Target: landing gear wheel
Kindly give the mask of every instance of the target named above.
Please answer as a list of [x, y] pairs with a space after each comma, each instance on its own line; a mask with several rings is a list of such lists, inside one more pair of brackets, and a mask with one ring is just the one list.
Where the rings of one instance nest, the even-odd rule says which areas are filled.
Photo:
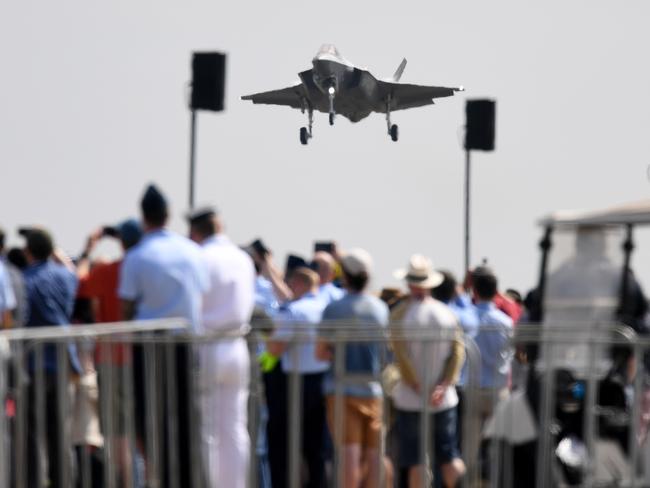
[[308, 132], [306, 127], [301, 127], [300, 130], [300, 141], [302, 145], [307, 145], [308, 143], [308, 139], [309, 137]]
[[329, 123], [332, 127], [334, 124], [334, 117], [335, 117], [333, 113], [330, 113], [329, 116]]
[[391, 126], [390, 133], [391, 139], [394, 141], [398, 141], [398, 126], [394, 124]]

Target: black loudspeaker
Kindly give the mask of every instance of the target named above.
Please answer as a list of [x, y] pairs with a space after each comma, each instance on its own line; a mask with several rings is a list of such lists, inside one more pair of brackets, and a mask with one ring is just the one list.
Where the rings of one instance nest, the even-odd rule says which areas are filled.
[[203, 109], [201, 110], [222, 111], [224, 108], [225, 76], [226, 64], [226, 55], [222, 53], [214, 52], [193, 53], [192, 66], [192, 85], [190, 107], [192, 110]]
[[495, 128], [495, 108], [496, 102], [492, 100], [468, 100], [466, 103], [466, 126], [465, 149], [470, 150], [474, 149], [479, 150], [490, 151], [494, 150]]

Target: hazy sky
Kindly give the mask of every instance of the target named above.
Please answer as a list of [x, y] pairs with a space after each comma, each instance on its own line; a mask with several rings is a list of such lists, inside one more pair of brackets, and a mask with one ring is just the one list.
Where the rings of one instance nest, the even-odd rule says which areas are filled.
[[[215, 202], [222, 211], [232, 240], [243, 243], [261, 235], [283, 262], [285, 252], [309, 253], [314, 239], [336, 239], [344, 246], [365, 246], [375, 256], [379, 284], [392, 282], [391, 271], [403, 265], [413, 251], [430, 255], [436, 265], [460, 272], [463, 260], [463, 154], [461, 143], [465, 98], [493, 96], [497, 101], [497, 151], [473, 154], [473, 263], [487, 256], [504, 283], [526, 289], [536, 280], [540, 231], [535, 222], [540, 216], [560, 208], [594, 208], [648, 197], [650, 187], [646, 173], [650, 160], [650, 68], [648, 62], [650, 3], [645, 0], [608, 1], [586, 0], [426, 2], [422, 1], [235, 2], [181, 1], [39, 2], [5, 2], [0, 17], [0, 182], [0, 225], [12, 231], [21, 224], [44, 223], [67, 250], [77, 252], [90, 229], [137, 214], [137, 204], [145, 184], [155, 180], [172, 199], [175, 230], [186, 232], [180, 214], [186, 210], [189, 113], [185, 105], [192, 50], [222, 50], [228, 53], [227, 112], [199, 114], [198, 202]], [[394, 113], [393, 122], [400, 125], [400, 141], [394, 144], [386, 134], [384, 117], [377, 114], [355, 125], [340, 117], [331, 128], [325, 114], [317, 114], [313, 139], [307, 147], [299, 145], [298, 132], [307, 117], [286, 107], [254, 106], [238, 96], [287, 86], [306, 68], [322, 43], [333, 43], [347, 59], [381, 77], [391, 76], [403, 57], [409, 60], [402, 82], [466, 87], [466, 92], [424, 108]], [[650, 285], [650, 250], [643, 248], [635, 261], [638, 274]], [[650, 235], [639, 241], [650, 245]]]

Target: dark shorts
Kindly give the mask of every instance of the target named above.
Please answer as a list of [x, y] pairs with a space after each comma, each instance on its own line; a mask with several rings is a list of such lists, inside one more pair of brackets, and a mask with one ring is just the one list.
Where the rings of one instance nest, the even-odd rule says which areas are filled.
[[[434, 451], [436, 465], [443, 465], [460, 456], [457, 439], [457, 407], [449, 409], [430, 415], [429, 425], [431, 429], [430, 436], [431, 447]], [[397, 410], [396, 423], [398, 439], [398, 462], [400, 469], [420, 465], [420, 412], [413, 412]]]

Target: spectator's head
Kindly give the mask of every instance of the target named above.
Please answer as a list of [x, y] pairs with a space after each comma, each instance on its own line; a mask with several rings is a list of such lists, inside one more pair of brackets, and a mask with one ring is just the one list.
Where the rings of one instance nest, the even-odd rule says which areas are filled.
[[394, 272], [394, 277], [405, 281], [409, 289], [411, 297], [417, 300], [421, 300], [430, 295], [431, 289], [439, 285], [444, 279], [442, 275], [433, 269], [432, 261], [425, 256], [418, 254], [413, 254], [409, 260], [408, 266]]
[[307, 262], [303, 257], [293, 254], [289, 254], [286, 261], [284, 277], [287, 282], [290, 278], [292, 273], [299, 268], [311, 268]]
[[49, 233], [43, 229], [36, 228], [32, 228], [26, 236], [26, 247], [25, 254], [28, 262], [35, 262], [44, 261], [50, 258], [54, 250], [54, 246], [53, 241]]
[[486, 266], [481, 266], [476, 268], [472, 273], [472, 284], [475, 297], [478, 301], [491, 301], [496, 296], [498, 289], [498, 282], [496, 276], [492, 270]]
[[451, 272], [444, 270], [440, 270], [439, 273], [443, 276], [443, 280], [441, 284], [436, 287], [432, 289], [432, 296], [436, 299], [444, 303], [448, 303], [456, 297], [458, 284], [454, 276]]
[[23, 249], [17, 248], [11, 248], [7, 254], [7, 260], [13, 265], [17, 268], [21, 270], [25, 269], [29, 265]]
[[361, 293], [367, 288], [372, 271], [373, 262], [369, 253], [363, 249], [355, 248], [343, 254], [341, 258], [341, 265], [343, 273], [343, 279], [346, 289], [352, 293]]
[[152, 230], [164, 227], [166, 225], [168, 217], [168, 205], [164, 196], [155, 185], [151, 184], [147, 188], [141, 200], [141, 207], [142, 215], [146, 230]]
[[190, 238], [195, 242], [199, 243], [212, 236], [221, 233], [221, 223], [217, 212], [214, 207], [202, 207], [187, 214], [187, 220], [190, 226]]
[[324, 251], [319, 251], [314, 254], [313, 264], [315, 265], [315, 269], [319, 276], [321, 285], [334, 281], [336, 274], [336, 263], [333, 256], [329, 253]]
[[4, 250], [5, 242], [5, 234], [4, 230], [0, 227], [0, 254], [2, 254]]
[[119, 224], [116, 228], [119, 238], [124, 250], [127, 251], [139, 243], [143, 233], [140, 223], [134, 219], [128, 219]]
[[524, 305], [522, 296], [520, 292], [514, 289], [510, 288], [506, 290], [504, 294], [519, 305], [522, 306]]
[[319, 281], [318, 274], [310, 268], [302, 266], [294, 269], [291, 274], [287, 282], [287, 284], [296, 298], [297, 299], [308, 293], [317, 291]]
[[398, 288], [387, 287], [382, 289], [380, 295], [380, 299], [391, 309], [403, 300], [405, 296], [402, 290]]

